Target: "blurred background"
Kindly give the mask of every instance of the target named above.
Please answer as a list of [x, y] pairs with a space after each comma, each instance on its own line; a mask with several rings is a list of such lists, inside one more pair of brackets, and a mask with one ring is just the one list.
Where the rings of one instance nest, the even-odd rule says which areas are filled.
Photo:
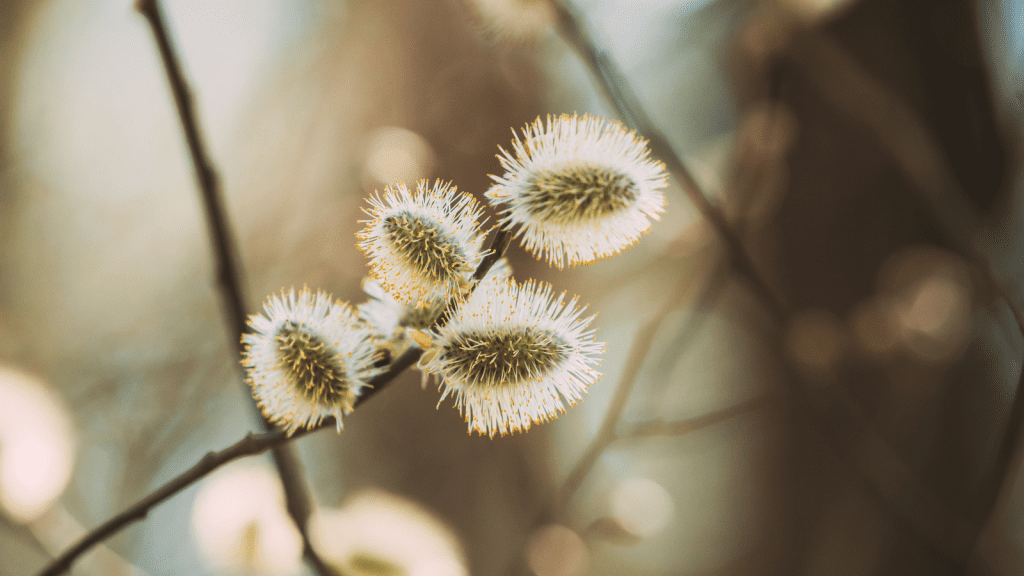
[[[692, 575], [1024, 574], [1024, 495], [1016, 449], [990, 515], [990, 478], [1019, 374], [1024, 343], [1006, 305], [993, 293], [967, 244], [987, 255], [1016, 302], [1024, 302], [1021, 152], [1024, 2], [1012, 0], [580, 0], [578, 7], [652, 116], [732, 225], [788, 311], [780, 323], [730, 269], [719, 239], [672, 182], [667, 213], [637, 246], [614, 258], [565, 273], [547, 268], [515, 245], [508, 251], [517, 279], [541, 278], [587, 302], [607, 351], [602, 378], [584, 401], [553, 422], [495, 440], [469, 435], [458, 411], [409, 373], [345, 420], [344, 432], [320, 431], [296, 442], [318, 509], [309, 531], [316, 547], [343, 575]], [[190, 161], [151, 32], [129, 0], [3, 0], [0, 4], [0, 576], [31, 575], [82, 534], [198, 461], [207, 451], [228, 446], [256, 427], [214, 279], [214, 264]], [[552, 9], [539, 0], [165, 0], [160, 2], [191, 88], [238, 243], [249, 310], [278, 289], [307, 284], [358, 304], [366, 263], [354, 244], [365, 196], [397, 179], [442, 178], [481, 198], [514, 129], [549, 113], [614, 114], [586, 68], [556, 31]], [[267, 456], [237, 461], [178, 495], [75, 564], [75, 574], [305, 574], [300, 542], [284, 510], [279, 481]], [[611, 407], [622, 412], [588, 473], [571, 475]]]

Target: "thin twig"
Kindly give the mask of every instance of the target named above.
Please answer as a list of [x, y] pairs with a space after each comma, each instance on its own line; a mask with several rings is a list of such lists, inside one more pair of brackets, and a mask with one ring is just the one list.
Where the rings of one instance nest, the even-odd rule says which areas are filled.
[[[578, 11], [569, 0], [551, 0], [559, 17], [559, 32], [590, 68], [599, 85], [627, 124], [648, 140], [652, 152], [664, 162], [691, 201], [713, 227], [725, 245], [730, 263], [737, 274], [745, 281], [772, 316], [777, 328], [784, 328], [789, 316], [789, 306], [771, 290], [756, 268], [738, 236], [730, 226], [722, 211], [710, 202], [667, 139], [653, 123], [639, 103], [628, 82], [612, 59], [594, 40]], [[912, 512], [879, 487], [878, 483], [852, 462], [848, 462], [850, 471], [871, 495], [887, 506], [899, 522], [938, 553], [950, 554], [938, 543], [944, 540], [922, 520], [926, 515], [919, 512], [921, 507]], [[807, 414], [813, 427], [843, 459], [851, 459], [849, 449], [843, 445], [834, 422], [823, 415], [819, 406], [809, 398], [797, 370], [783, 352], [779, 357], [786, 376], [785, 380], [798, 407]], [[831, 407], [843, 420], [862, 425], [867, 421], [842, 390], [828, 390]], [[943, 527], [957, 534], [963, 523], [953, 515], [945, 514]], [[597, 448], [587, 451], [581, 464], [591, 467], [601, 451]], [[594, 442], [607, 441], [611, 432], [603, 426]], [[579, 482], [582, 477], [575, 469], [568, 480]], [[879, 442], [879, 450], [892, 452], [884, 442]], [[922, 498], [927, 500], [925, 490], [921, 489]], [[1020, 410], [1024, 415], [1024, 399]], [[878, 436], [868, 433], [873, 440]]]
[[[336, 427], [334, 418], [330, 417], [321, 422], [317, 427], [301, 430], [290, 436], [283, 430], [277, 429], [261, 433], [250, 433], [240, 441], [221, 451], [208, 453], [193, 467], [155, 490], [134, 504], [95, 528], [50, 563], [40, 572], [38, 576], [55, 576], [68, 570], [73, 562], [83, 553], [115, 534], [131, 523], [144, 519], [151, 509], [225, 464], [242, 457], [257, 455], [318, 430]], [[367, 391], [355, 402], [356, 407], [365, 402], [406, 369], [417, 361], [422, 351], [414, 347], [394, 361], [386, 372], [371, 380]]]
[[[275, 449], [315, 431], [327, 428], [336, 429], [336, 420], [332, 417], [328, 417], [315, 427], [297, 431], [290, 436], [283, 430], [277, 429], [257, 434], [251, 433], [235, 444], [218, 452], [210, 452], [192, 468], [157, 489], [136, 503], [92, 530], [74, 545], [56, 558], [40, 572], [38, 576], [55, 576], [68, 570], [74, 561], [89, 549], [115, 534], [133, 522], [143, 519], [151, 509], [220, 467], [240, 457], [256, 455], [270, 449]], [[398, 376], [418, 361], [423, 352], [417, 347], [412, 347], [388, 365], [387, 370], [370, 380], [365, 390], [353, 405], [357, 408], [381, 391]], [[482, 260], [474, 275], [484, 276], [494, 263], [500, 259], [508, 245], [507, 237], [496, 234], [489, 248], [497, 257]]]
[[[671, 367], [678, 363], [685, 351], [693, 344], [717, 299], [721, 296], [729, 278], [729, 271], [726, 265], [719, 259], [713, 267], [699, 293], [689, 306], [690, 314], [688, 319], [664, 345], [661, 357], [656, 359], [651, 370], [653, 374], [667, 374]], [[648, 398], [657, 398], [669, 383], [668, 377], [662, 379], [654, 386], [647, 385], [645, 392]]]
[[[573, 493], [577, 490], [609, 443], [615, 439], [615, 430], [624, 411], [655, 337], [669, 313], [676, 308], [686, 291], [685, 287], [692, 281], [687, 277], [683, 277], [680, 284], [653, 317], [645, 323], [635, 338], [628, 354], [627, 364], [620, 378], [598, 431], [558, 490], [557, 511], [564, 511]], [[695, 330], [705, 315], [693, 313], [688, 319], [689, 331]], [[704, 284], [705, 294], [708, 287], [715, 283], [709, 281]]]
[[[476, 286], [486, 275], [494, 264], [498, 262], [503, 256], [511, 241], [513, 236], [511, 231], [504, 228], [499, 228], [492, 239], [487, 254], [480, 262], [472, 277], [473, 282], [469, 289], [470, 293]], [[456, 299], [451, 299], [436, 319], [434, 324], [434, 328], [443, 326], [447, 323], [456, 306]]]
[[620, 441], [633, 439], [648, 438], [656, 436], [679, 436], [719, 423], [737, 416], [743, 415], [765, 406], [772, 398], [768, 395], [765, 395], [742, 401], [734, 405], [687, 419], [674, 421], [668, 421], [659, 418], [635, 423], [626, 427], [624, 431], [618, 433], [614, 436], [613, 441]]
[[[1001, 299], [1010, 311], [1019, 331], [1024, 335], [1024, 312], [1016, 303], [1006, 282], [998, 276], [990, 260], [977, 246], [973, 239], [974, 231], [980, 227], [980, 219], [957, 183], [940, 150], [917, 114], [859, 66], [835, 41], [821, 33], [805, 34], [803, 49], [794, 51], [820, 91], [835, 105], [870, 128], [914, 184], [911, 188], [927, 208], [954, 248], [978, 273], [983, 286]], [[1008, 412], [1006, 428], [1000, 440], [996, 455], [986, 475], [972, 514], [973, 527], [960, 562], [965, 570], [981, 532], [994, 512], [996, 503], [1010, 481], [1010, 471], [1024, 425], [1024, 371], [1021, 372]]]
[[[240, 268], [237, 264], [236, 249], [229, 227], [217, 175], [206, 153], [193, 106], [192, 96], [181, 71], [180, 65], [170, 42], [161, 12], [155, 0], [138, 0], [135, 7], [148, 21], [152, 29], [168, 78], [192, 160], [203, 204], [217, 265], [217, 278], [227, 314], [232, 344], [238, 354], [242, 352], [240, 337], [246, 330], [245, 298], [243, 293]], [[284, 446], [273, 449], [272, 454], [284, 490], [287, 510], [302, 537], [304, 550], [304, 558], [319, 576], [333, 576], [334, 572], [317, 556], [308, 539], [307, 524], [312, 511], [311, 496], [302, 471], [301, 461], [291, 446]], [[251, 394], [245, 394], [264, 431], [273, 430], [272, 426], [263, 416]]]
[[40, 576], [54, 576], [64, 573], [79, 556], [131, 523], [145, 518], [150, 509], [169, 498], [224, 464], [241, 457], [259, 454], [283, 441], [286, 437], [282, 431], [273, 431], [260, 434], [249, 433], [244, 439], [221, 451], [208, 453], [193, 467], [148, 495], [134, 505], [113, 517], [91, 531], [75, 544], [56, 558], [40, 572]]
[[502, 258], [512, 239], [512, 235], [511, 231], [504, 228], [499, 228], [492, 240], [487, 256], [483, 259], [474, 273], [473, 278], [475, 282], [481, 281], [486, 275], [494, 264]]

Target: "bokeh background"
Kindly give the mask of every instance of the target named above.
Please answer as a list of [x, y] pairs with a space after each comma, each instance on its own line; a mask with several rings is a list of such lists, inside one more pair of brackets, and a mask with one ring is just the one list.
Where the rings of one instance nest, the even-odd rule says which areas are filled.
[[[311, 528], [314, 543], [346, 575], [693, 575], [1024, 574], [1024, 493], [1016, 451], [991, 516], [981, 504], [1021, 367], [1022, 335], [962, 244], [964, 238], [987, 255], [1017, 302], [1024, 302], [1021, 154], [1024, 2], [1008, 0], [579, 0], [579, 8], [653, 117], [724, 214], [790, 312], [781, 323], [730, 269], [719, 239], [672, 182], [667, 213], [634, 249], [591, 266], [562, 272], [547, 268], [514, 245], [509, 254], [517, 279], [541, 278], [587, 302], [608, 350], [601, 379], [584, 401], [553, 422], [507, 438], [471, 437], [456, 410], [409, 373], [350, 416], [341, 435], [326, 430], [295, 441], [319, 511]], [[182, 134], [149, 28], [128, 0], [3, 0], [0, 4], [0, 576], [33, 574], [78, 536], [255, 426], [217, 287], [204, 217]], [[221, 180], [250, 310], [280, 288], [309, 285], [358, 304], [366, 263], [354, 244], [365, 196], [397, 179], [442, 178], [481, 198], [514, 129], [548, 113], [614, 114], [586, 68], [553, 28], [553, 12], [538, 0], [165, 0], [160, 3], [196, 99], [202, 130]], [[263, 455], [233, 464], [180, 494], [75, 564], [75, 574], [307, 574], [270, 459]], [[623, 408], [616, 434], [570, 494], [563, 484], [612, 407]], [[624, 381], [636, 383], [626, 402], [613, 400]], [[963, 535], [975, 533], [978, 545], [962, 550]]]

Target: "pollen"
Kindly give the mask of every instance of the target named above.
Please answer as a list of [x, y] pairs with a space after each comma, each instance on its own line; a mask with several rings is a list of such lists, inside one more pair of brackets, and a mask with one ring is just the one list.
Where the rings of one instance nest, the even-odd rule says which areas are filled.
[[444, 351], [449, 373], [457, 373], [468, 385], [486, 387], [541, 378], [568, 358], [568, 343], [553, 331], [520, 327], [501, 331], [460, 333]]
[[630, 175], [616, 169], [594, 165], [582, 164], [558, 171], [549, 170], [538, 173], [524, 185], [522, 201], [526, 211], [539, 220], [567, 224], [578, 221], [593, 221], [626, 210], [635, 203], [640, 194], [639, 186]]
[[467, 259], [462, 248], [450, 237], [446, 235], [438, 222], [428, 217], [407, 212], [387, 216], [383, 222], [383, 228], [397, 253], [424, 275], [436, 281], [446, 281], [467, 270]]
[[292, 291], [268, 298], [264, 305], [264, 314], [251, 315], [248, 324], [252, 331], [243, 336], [244, 349], [242, 363], [247, 369], [247, 381], [258, 404], [269, 421], [282, 425], [290, 435], [299, 429], [316, 426], [325, 418], [333, 416], [340, 431], [344, 414], [349, 413], [368, 380], [382, 371], [375, 363], [375, 333], [371, 327], [359, 319], [355, 310], [342, 302], [332, 301], [330, 296], [323, 292], [312, 293], [305, 288], [299, 292]]
[[581, 317], [584, 309], [577, 306], [577, 299], [566, 300], [565, 294], [554, 296], [550, 285], [528, 282], [520, 285], [510, 278], [492, 278], [483, 280], [467, 299], [458, 303], [452, 318], [431, 337], [432, 347], [421, 357], [420, 368], [438, 376], [443, 390], [441, 401], [450, 395], [472, 430], [490, 436], [529, 429], [532, 424], [551, 420], [565, 410], [565, 404], [574, 405], [601, 375], [596, 369], [604, 350], [604, 343], [594, 341], [594, 329], [588, 328], [594, 317]]
[[287, 320], [281, 327], [275, 337], [277, 342], [282, 366], [289, 384], [309, 401], [333, 404], [340, 402], [350, 391], [350, 383], [346, 377], [342, 359], [318, 336]]
[[422, 179], [413, 191], [400, 182], [386, 188], [383, 195], [370, 198], [370, 209], [365, 211], [373, 219], [364, 221], [366, 227], [357, 234], [359, 248], [368, 254], [372, 277], [386, 293], [399, 302], [421, 308], [438, 299], [446, 300], [460, 292], [485, 253], [482, 247], [484, 237], [480, 228], [481, 206], [471, 195], [458, 192], [454, 186], [437, 180], [431, 187]]

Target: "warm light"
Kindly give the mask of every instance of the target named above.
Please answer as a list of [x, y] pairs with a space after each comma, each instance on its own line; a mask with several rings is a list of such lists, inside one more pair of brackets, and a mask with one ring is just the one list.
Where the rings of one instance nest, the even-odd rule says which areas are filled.
[[21, 522], [30, 522], [45, 512], [63, 491], [71, 476], [74, 454], [74, 439], [68, 414], [59, 400], [45, 386], [43, 382], [34, 377], [16, 370], [0, 367], [0, 505], [8, 515]]
[[369, 176], [380, 184], [392, 184], [397, 181], [411, 183], [419, 179], [428, 178], [433, 160], [433, 154], [431, 148], [424, 138], [413, 132], [399, 127], [384, 127], [376, 130], [370, 135], [367, 146], [365, 168]]
[[906, 297], [898, 308], [898, 318], [904, 331], [903, 335], [907, 346], [920, 357], [930, 360], [939, 360], [950, 356], [958, 350], [968, 335], [970, 328], [970, 308], [969, 295], [966, 287], [949, 277], [938, 274], [922, 280], [910, 289]]
[[286, 511], [283, 492], [278, 478], [269, 466], [250, 462], [216, 473], [202, 483], [193, 506], [192, 524], [193, 534], [203, 557], [214, 568], [225, 572], [251, 574], [297, 574], [301, 572], [302, 540]]
[[853, 3], [853, 0], [783, 0], [783, 3], [787, 5], [799, 16], [810, 22], [814, 22], [832, 15], [841, 9]]
[[937, 338], [949, 337], [954, 328], [956, 317], [965, 303], [965, 292], [952, 280], [940, 277], [934, 277], [922, 282], [916, 289], [908, 306], [902, 310], [900, 316], [906, 328], [924, 333]]
[[674, 512], [673, 498], [658, 482], [645, 478], [630, 478], [620, 483], [613, 491], [611, 497], [611, 507], [612, 515], [624, 529], [633, 534], [643, 537], [651, 536], [659, 532], [667, 526]]
[[832, 369], [840, 358], [845, 340], [845, 335], [839, 321], [830, 313], [824, 310], [812, 309], [799, 312], [791, 319], [786, 341], [789, 352], [795, 362], [803, 368], [820, 375]]
[[464, 0], [475, 13], [483, 26], [498, 36], [509, 39], [524, 38], [540, 34], [554, 23], [556, 15], [550, 3], [546, 0]]
[[310, 538], [313, 545], [325, 560], [337, 567], [339, 571], [347, 576], [462, 576], [468, 575], [463, 552], [457, 539], [447, 526], [415, 502], [380, 490], [367, 490], [354, 495], [342, 509], [321, 509], [310, 522]]
[[857, 306], [851, 315], [851, 326], [857, 342], [863, 350], [871, 355], [880, 356], [893, 352], [900, 343], [901, 336], [894, 302], [892, 298], [878, 297]]
[[581, 576], [587, 573], [590, 564], [589, 553], [583, 541], [575, 532], [568, 528], [560, 525], [549, 525], [540, 528], [532, 534], [526, 548], [526, 557], [529, 568], [538, 576]]

